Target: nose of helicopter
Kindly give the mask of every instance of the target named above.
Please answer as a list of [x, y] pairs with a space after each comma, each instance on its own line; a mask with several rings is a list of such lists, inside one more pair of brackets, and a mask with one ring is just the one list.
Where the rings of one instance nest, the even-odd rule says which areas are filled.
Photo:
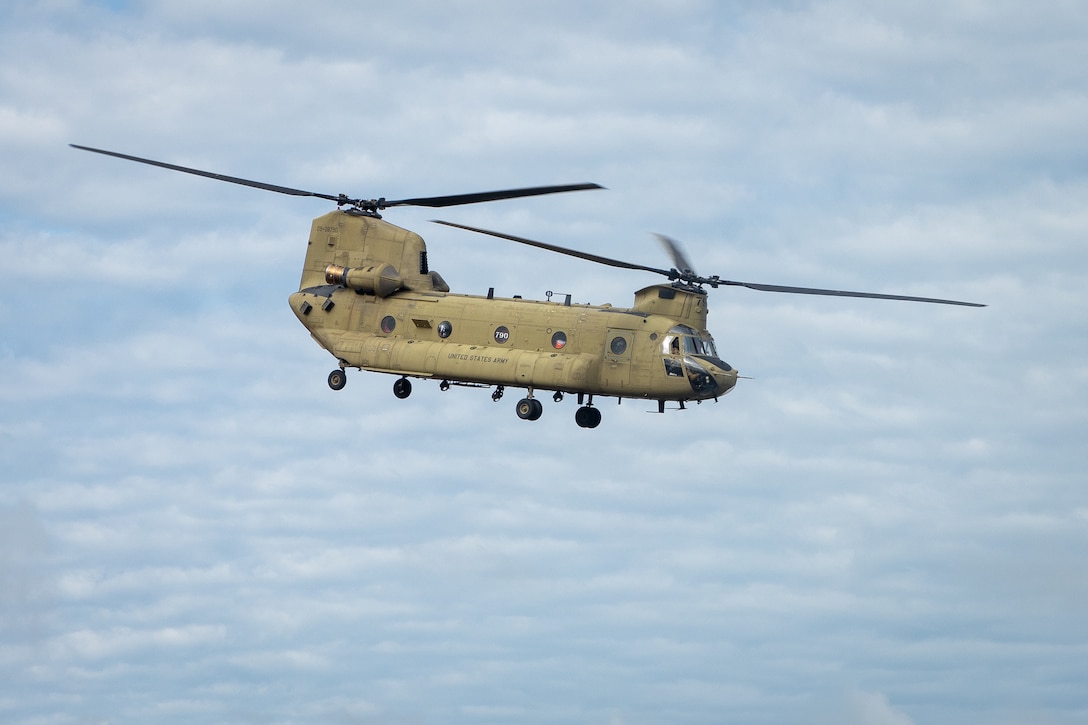
[[693, 391], [699, 399], [716, 398], [729, 392], [735, 385], [738, 377], [737, 373], [730, 365], [715, 357], [704, 356], [692, 357], [685, 357], [685, 365], [689, 382]]
[[716, 369], [711, 372], [719, 386], [720, 394], [728, 393], [736, 384], [738, 378], [738, 374], [736, 370], [727, 366], [727, 369]]
[[715, 385], [715, 397], [723, 395], [731, 391], [736, 384], [738, 377], [737, 371], [723, 361], [715, 359], [710, 361], [705, 361], [705, 366], [709, 375], [713, 378]]

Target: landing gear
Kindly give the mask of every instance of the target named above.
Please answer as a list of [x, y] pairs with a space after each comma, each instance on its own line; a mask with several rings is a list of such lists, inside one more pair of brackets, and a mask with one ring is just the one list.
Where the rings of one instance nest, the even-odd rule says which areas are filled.
[[600, 410], [596, 408], [587, 405], [577, 409], [575, 416], [575, 420], [578, 426], [584, 428], [595, 428], [600, 424], [602, 417]]
[[493, 401], [497, 402], [503, 397], [505, 389], [503, 385], [497, 385], [491, 396]]
[[523, 398], [518, 403], [516, 407], [516, 411], [519, 418], [532, 421], [538, 420], [541, 416], [543, 411], [543, 406], [541, 402], [533, 398]]
[[405, 399], [410, 396], [412, 389], [411, 382], [405, 377], [403, 377], [394, 382], [393, 391], [395, 396], [400, 399]]
[[331, 372], [328, 377], [328, 385], [333, 390], [340, 390], [344, 388], [346, 384], [346, 372], [342, 369], [336, 369]]

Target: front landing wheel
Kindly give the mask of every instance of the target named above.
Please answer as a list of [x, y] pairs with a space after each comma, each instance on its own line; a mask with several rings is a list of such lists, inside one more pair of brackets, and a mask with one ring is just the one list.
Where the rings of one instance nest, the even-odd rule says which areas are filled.
[[583, 428], [595, 428], [600, 424], [602, 417], [600, 410], [595, 407], [584, 406], [577, 409], [575, 418], [577, 425]]
[[331, 372], [328, 377], [328, 385], [333, 390], [340, 390], [344, 388], [346, 384], [346, 372], [342, 369], [336, 369]]

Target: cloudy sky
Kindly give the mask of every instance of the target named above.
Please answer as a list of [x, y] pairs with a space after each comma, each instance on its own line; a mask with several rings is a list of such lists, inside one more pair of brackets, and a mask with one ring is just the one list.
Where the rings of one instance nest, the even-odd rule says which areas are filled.
[[[1088, 722], [1088, 412], [1088, 9], [1082, 2], [704, 2], [394, 3], [13, 1], [0, 11], [0, 722], [19, 723], [451, 723], [455, 722], [989, 724]], [[297, 286], [310, 220], [332, 207], [71, 150], [74, 142], [325, 193], [398, 198], [542, 184], [600, 182], [607, 190], [450, 209], [442, 217], [650, 265], [667, 264], [651, 233], [680, 238], [701, 273], [748, 281], [948, 297], [988, 303], [983, 309], [716, 290], [709, 323], [723, 357], [747, 376], [726, 399], [659, 416], [646, 403], [605, 401], [600, 429], [578, 429], [569, 397], [532, 424], [515, 418], [513, 400], [421, 382], [407, 401], [391, 396], [392, 377], [354, 372], [340, 393], [325, 384], [334, 362], [297, 323], [285, 300]], [[431, 224], [435, 211], [404, 208], [385, 217], [426, 237], [432, 262], [456, 291], [542, 298], [547, 290], [626, 307], [652, 275], [611, 269]]]

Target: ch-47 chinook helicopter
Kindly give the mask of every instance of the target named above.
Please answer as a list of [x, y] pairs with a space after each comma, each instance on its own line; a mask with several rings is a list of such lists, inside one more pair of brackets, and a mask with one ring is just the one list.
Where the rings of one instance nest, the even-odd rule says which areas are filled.
[[707, 326], [707, 287], [740, 286], [762, 291], [909, 301], [979, 307], [977, 303], [921, 297], [749, 283], [697, 275], [675, 241], [659, 235], [675, 266], [665, 269], [635, 264], [520, 237], [444, 221], [438, 223], [568, 255], [614, 267], [658, 273], [669, 280], [637, 290], [632, 308], [572, 303], [568, 294], [563, 301], [540, 301], [454, 293], [438, 273], [430, 270], [424, 240], [417, 234], [383, 220], [379, 211], [396, 206], [444, 207], [599, 188], [597, 184], [549, 186], [401, 200], [361, 199], [304, 191], [73, 144], [74, 148], [287, 195], [315, 197], [335, 202], [338, 209], [313, 219], [299, 289], [289, 296], [290, 308], [316, 341], [339, 361], [327, 379], [333, 390], [345, 388], [347, 367], [395, 375], [394, 396], [407, 399], [413, 389], [409, 378], [435, 379], [445, 391], [452, 385], [490, 388], [497, 402], [508, 386], [528, 390], [516, 406], [517, 415], [524, 420], [539, 420], [544, 407], [535, 394], [547, 390], [558, 403], [569, 393], [577, 396], [576, 424], [593, 429], [602, 422], [594, 397], [655, 400], [661, 413], [669, 402], [716, 400], [734, 388], [739, 373], [720, 358]]

